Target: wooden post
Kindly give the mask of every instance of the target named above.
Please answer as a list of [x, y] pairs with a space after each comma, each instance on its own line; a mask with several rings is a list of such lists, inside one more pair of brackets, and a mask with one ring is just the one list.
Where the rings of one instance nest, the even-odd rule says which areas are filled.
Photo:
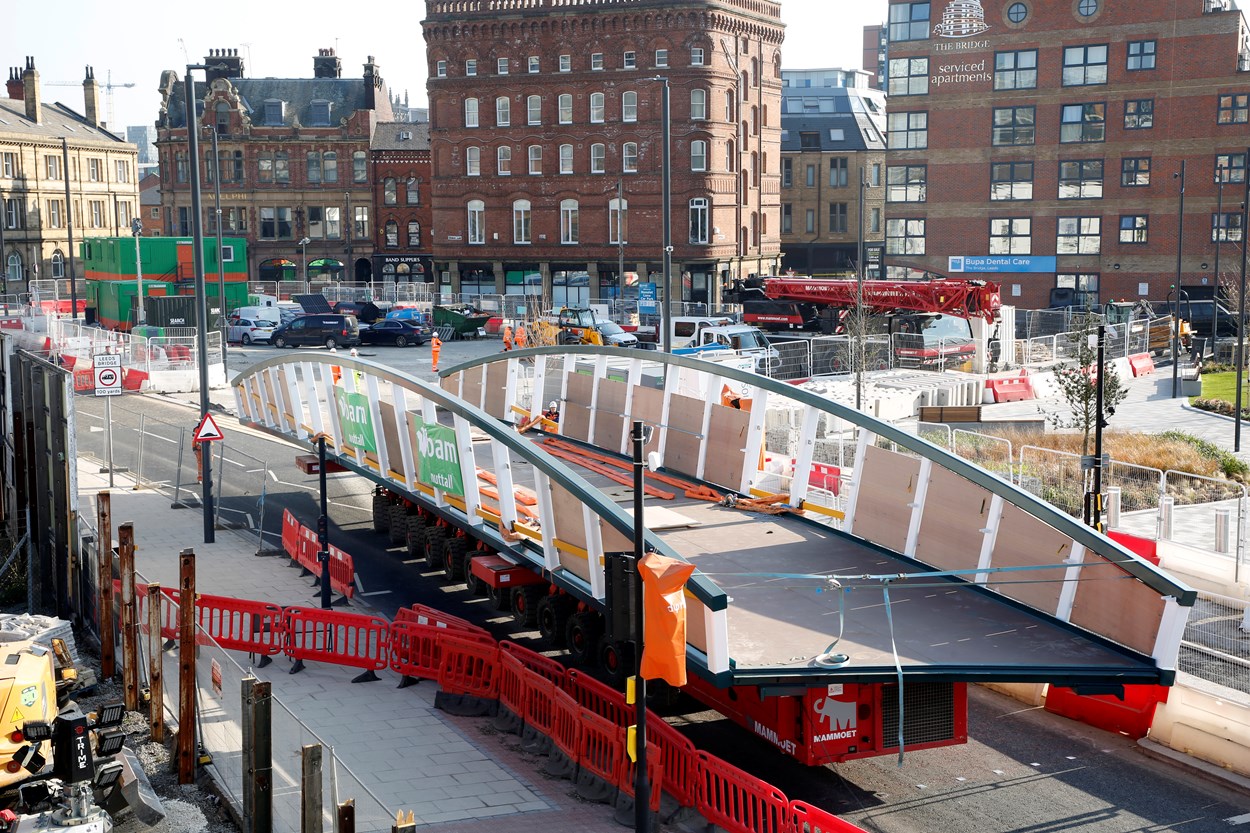
[[301, 813], [301, 833], [323, 833], [323, 801], [322, 748], [320, 744], [310, 744], [302, 746]]
[[354, 799], [348, 799], [338, 805], [337, 809], [336, 828], [336, 833], [355, 833], [355, 810]]
[[150, 694], [149, 709], [150, 735], [153, 741], [160, 743], [164, 742], [165, 732], [163, 687], [163, 641], [161, 633], [162, 613], [162, 597], [160, 583], [148, 583], [147, 588], [148, 607], [149, 685]]
[[180, 552], [179, 649], [179, 699], [177, 753], [178, 784], [194, 784], [196, 764], [196, 714], [195, 579], [195, 555], [193, 549], [187, 548]]
[[272, 829], [272, 701], [271, 682], [259, 682], [253, 677], [247, 677], [242, 680], [244, 769], [243, 776], [243, 799], [244, 833], [269, 833]]
[[415, 813], [411, 810], [407, 811], [399, 810], [396, 815], [396, 819], [391, 831], [391, 833], [416, 833]]
[[139, 706], [139, 683], [136, 596], [135, 587], [133, 522], [127, 522], [120, 525], [118, 530], [119, 552], [119, 565], [121, 585], [121, 632], [124, 693], [124, 703], [128, 711], [136, 711]]
[[99, 628], [101, 644], [101, 673], [104, 680], [112, 679], [116, 673], [114, 639], [115, 626], [113, 606], [113, 580], [112, 559], [113, 553], [111, 511], [111, 495], [107, 490], [97, 494], [98, 612]]

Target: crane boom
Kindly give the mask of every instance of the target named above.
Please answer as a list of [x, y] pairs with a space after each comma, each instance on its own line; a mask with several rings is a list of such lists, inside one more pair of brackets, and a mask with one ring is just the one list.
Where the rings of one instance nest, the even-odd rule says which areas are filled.
[[[863, 306], [877, 312], [903, 310], [940, 313], [965, 318], [979, 317], [989, 322], [993, 321], [1001, 306], [1000, 285], [988, 281], [943, 278], [925, 281], [868, 280], [863, 282]], [[768, 277], [761, 279], [763, 296], [773, 301], [791, 301], [838, 307], [857, 307], [858, 282], [853, 279], [825, 279], [797, 277]]]

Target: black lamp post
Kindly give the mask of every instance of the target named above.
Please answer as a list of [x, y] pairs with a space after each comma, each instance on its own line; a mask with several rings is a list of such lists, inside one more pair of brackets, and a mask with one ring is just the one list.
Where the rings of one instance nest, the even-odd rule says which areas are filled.
[[647, 708], [646, 703], [646, 685], [642, 674], [643, 630], [643, 584], [641, 570], [641, 561], [645, 555], [644, 493], [644, 448], [648, 433], [642, 421], [635, 420], [632, 427], [631, 438], [633, 442], [634, 530], [634, 566], [636, 581], [634, 604], [635, 610], [635, 692], [636, 724], [635, 747], [636, 751], [635, 794], [635, 833], [648, 833], [649, 789], [647, 770], [646, 733]]
[[[1179, 394], [1178, 368], [1180, 352], [1180, 343], [1179, 336], [1181, 319], [1181, 301], [1182, 297], [1188, 306], [1189, 298], [1187, 291], [1179, 289], [1174, 284], [1169, 290], [1167, 297], [1169, 308], [1174, 309], [1173, 324], [1172, 357], [1172, 398], [1176, 398]], [[1176, 299], [1175, 306], [1171, 306], [1173, 293], [1176, 293]], [[1187, 320], [1193, 320], [1191, 312]]]
[[320, 499], [320, 513], [317, 524], [317, 530], [319, 547], [318, 560], [321, 566], [320, 587], [320, 607], [329, 610], [332, 606], [332, 595], [328, 546], [328, 506], [326, 472], [326, 435], [323, 431], [315, 436], [318, 452], [319, 487]]
[[[1238, 298], [1237, 343], [1235, 351], [1236, 374], [1234, 452], [1240, 452], [1242, 414], [1242, 387], [1245, 358], [1245, 327], [1247, 271], [1247, 256], [1250, 251], [1250, 244], [1247, 240], [1247, 221], [1250, 217], [1250, 176], [1246, 176], [1242, 206], [1241, 225], [1242, 259], [1240, 272]], [[1245, 150], [1250, 163], [1250, 146]]]

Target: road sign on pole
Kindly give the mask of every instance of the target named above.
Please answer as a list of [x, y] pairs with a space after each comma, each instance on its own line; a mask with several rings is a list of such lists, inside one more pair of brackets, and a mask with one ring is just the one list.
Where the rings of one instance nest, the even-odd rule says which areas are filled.
[[224, 435], [216, 423], [211, 414], [205, 414], [203, 418], [195, 430], [193, 437], [193, 442], [203, 442], [224, 440]]
[[98, 354], [93, 357], [94, 391], [96, 396], [110, 396], [122, 394], [121, 356], [116, 354]]

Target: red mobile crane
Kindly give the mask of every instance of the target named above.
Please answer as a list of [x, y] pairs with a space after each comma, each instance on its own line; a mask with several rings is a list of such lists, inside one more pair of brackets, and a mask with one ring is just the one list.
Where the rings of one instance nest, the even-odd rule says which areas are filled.
[[[864, 280], [862, 305], [869, 312], [868, 335], [890, 335], [896, 355], [904, 364], [920, 365], [972, 356], [980, 336], [973, 328], [977, 321], [993, 324], [1001, 308], [1000, 285], [986, 281], [939, 277], [918, 281]], [[836, 334], [845, 332], [845, 315], [857, 306], [858, 282], [854, 279], [829, 279], [801, 276], [751, 278], [735, 287], [736, 301], [743, 305], [743, 322], [774, 332], [803, 331]]]

